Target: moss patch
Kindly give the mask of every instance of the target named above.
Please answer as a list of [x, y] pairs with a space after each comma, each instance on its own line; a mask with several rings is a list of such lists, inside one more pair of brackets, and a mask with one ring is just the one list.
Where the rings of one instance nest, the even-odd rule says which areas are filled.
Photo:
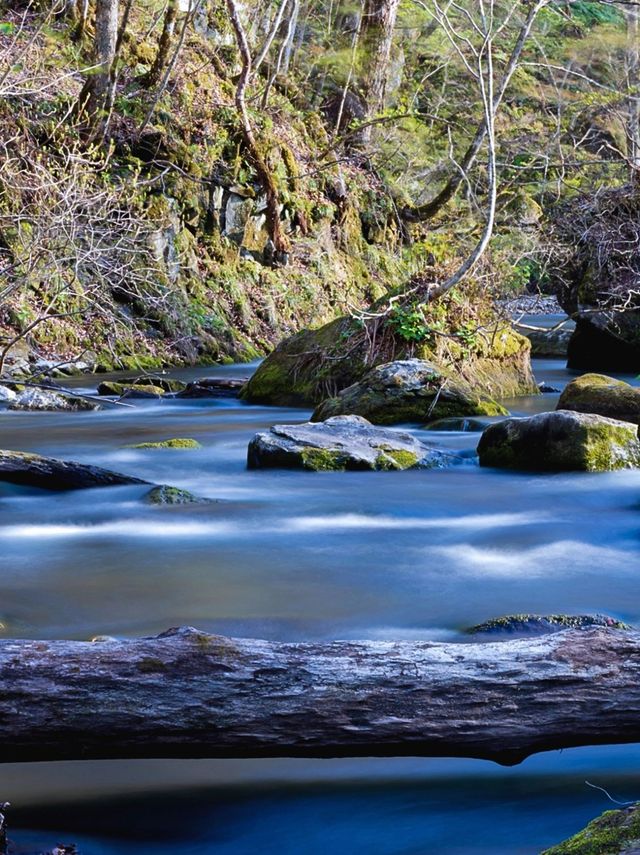
[[408, 451], [399, 449], [383, 448], [375, 461], [378, 469], [383, 470], [406, 470], [417, 466], [419, 461], [418, 457], [415, 453]]
[[126, 445], [125, 448], [134, 449], [199, 449], [203, 447], [197, 440], [189, 438], [175, 438], [167, 440], [154, 442], [148, 442]]
[[346, 461], [345, 456], [337, 452], [326, 449], [307, 448], [302, 450], [301, 457], [304, 468], [313, 471], [344, 471], [346, 467]]
[[582, 831], [565, 841], [544, 851], [541, 855], [617, 855], [627, 850], [631, 850], [640, 845], [640, 803], [621, 810], [607, 811], [587, 825]]

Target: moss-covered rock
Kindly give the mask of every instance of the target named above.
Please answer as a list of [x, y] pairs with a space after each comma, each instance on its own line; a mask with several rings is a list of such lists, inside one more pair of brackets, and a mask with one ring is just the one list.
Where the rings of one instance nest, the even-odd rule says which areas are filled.
[[475, 635], [480, 634], [508, 634], [513, 635], [544, 634], [569, 629], [587, 629], [594, 626], [598, 626], [614, 629], [629, 630], [631, 626], [606, 615], [580, 615], [560, 614], [544, 615], [526, 614], [508, 615], [492, 619], [467, 629], [466, 633]]
[[99, 395], [106, 396], [124, 397], [133, 398], [159, 398], [165, 396], [165, 389], [159, 386], [148, 384], [130, 384], [113, 381], [104, 381], [98, 385], [97, 391]]
[[196, 504], [209, 504], [215, 502], [213, 500], [196, 496], [189, 491], [168, 485], [158, 485], [144, 495], [143, 500], [148, 504], [160, 506], [173, 505]]
[[570, 382], [561, 394], [558, 404], [557, 409], [570, 410], [586, 413], [593, 413], [628, 422], [640, 424], [640, 388], [636, 388], [625, 382], [600, 374], [590, 373], [577, 378]]
[[445, 418], [475, 415], [493, 416], [508, 415], [508, 411], [496, 402], [488, 398], [476, 395], [464, 381], [457, 380], [431, 362], [414, 359], [394, 362], [377, 366], [365, 374], [361, 381], [346, 388], [335, 397], [326, 400], [313, 412], [312, 421], [319, 421], [341, 414], [359, 414], [375, 424], [392, 424], [402, 422], [424, 422]]
[[173, 438], [167, 440], [152, 442], [145, 442], [127, 445], [126, 448], [135, 449], [179, 449], [183, 450], [198, 449], [203, 447], [197, 440], [190, 438]]
[[545, 850], [541, 855], [620, 855], [640, 851], [640, 802], [619, 810], [607, 811], [591, 822], [582, 830], [572, 837], [557, 845]]
[[315, 330], [305, 330], [285, 340], [264, 360], [241, 393], [241, 397], [253, 402], [285, 406], [301, 406], [316, 405], [358, 382], [373, 368], [394, 361], [402, 361], [413, 358], [432, 363], [441, 375], [467, 388], [474, 396], [496, 398], [538, 393], [538, 388], [531, 372], [528, 341], [510, 328], [497, 324], [489, 336], [478, 338], [473, 350], [427, 342], [408, 342], [387, 331], [384, 345], [372, 348], [369, 333], [358, 320], [344, 316]]
[[560, 410], [539, 414], [526, 419], [510, 418], [492, 425], [483, 432], [478, 447], [480, 465], [502, 468], [541, 471], [605, 471], [640, 467], [640, 444], [637, 425], [596, 415]]
[[330, 418], [325, 422], [294, 425], [278, 425], [253, 437], [248, 450], [248, 468], [296, 468], [314, 471], [340, 471], [351, 470], [394, 471], [417, 468], [440, 468], [463, 461], [459, 456], [421, 443], [410, 434], [377, 428], [362, 417], [350, 415]]

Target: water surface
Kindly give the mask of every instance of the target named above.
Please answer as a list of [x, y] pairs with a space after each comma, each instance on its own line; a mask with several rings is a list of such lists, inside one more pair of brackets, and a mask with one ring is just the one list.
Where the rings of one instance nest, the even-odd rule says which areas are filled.
[[[256, 431], [276, 423], [306, 420], [308, 411], [254, 406], [223, 398], [210, 400], [145, 401], [96, 413], [4, 413], [0, 420], [0, 446], [90, 462], [221, 500], [209, 505], [157, 508], [139, 502], [145, 488], [130, 486], [61, 494], [0, 485], [0, 548], [3, 584], [0, 614], [5, 636], [86, 639], [98, 634], [130, 636], [152, 634], [183, 623], [218, 633], [277, 639], [380, 638], [459, 639], [462, 628], [505, 612], [602, 612], [640, 624], [638, 540], [640, 535], [640, 472], [539, 475], [482, 470], [472, 463], [444, 471], [391, 473], [315, 473], [245, 470], [246, 444]], [[412, 759], [308, 761], [295, 760], [66, 763], [0, 767], [0, 796], [14, 802], [15, 839], [25, 847], [60, 839], [79, 843], [85, 855], [144, 853], [336, 853], [533, 853], [569, 834], [608, 805], [603, 795], [584, 786], [586, 776], [624, 798], [640, 797], [637, 746], [573, 750], [536, 757], [509, 771], [481, 761]], [[410, 428], [425, 441], [473, 455], [479, 433], [425, 431], [415, 425]], [[192, 436], [205, 446], [199, 451], [125, 449], [127, 443]], [[560, 389], [571, 377], [558, 360], [536, 361], [536, 378]], [[557, 393], [505, 402], [515, 415], [555, 408]], [[251, 366], [176, 371], [176, 376], [245, 375]]]

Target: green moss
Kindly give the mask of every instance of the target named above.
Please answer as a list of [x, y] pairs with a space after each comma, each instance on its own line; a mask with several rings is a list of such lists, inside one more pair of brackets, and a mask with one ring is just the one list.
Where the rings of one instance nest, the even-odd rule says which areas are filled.
[[399, 449], [383, 448], [376, 460], [376, 465], [379, 470], [405, 470], [417, 466], [419, 459], [417, 455], [409, 451]]
[[190, 438], [175, 438], [167, 440], [154, 442], [146, 442], [126, 445], [125, 448], [136, 449], [199, 449], [203, 446], [198, 441]]
[[622, 810], [607, 811], [591, 822], [580, 832], [562, 843], [545, 850], [541, 855], [616, 855], [628, 850], [634, 849], [640, 845], [640, 805], [637, 804]]
[[536, 626], [562, 629], [567, 628], [585, 628], [597, 626], [620, 630], [631, 630], [630, 625], [607, 616], [595, 615], [578, 615], [562, 614], [540, 615], [529, 613], [519, 613], [491, 619], [466, 630], [469, 634], [525, 629], [532, 626]]
[[314, 471], [344, 471], [346, 467], [345, 458], [338, 452], [325, 449], [311, 448], [304, 448], [301, 453], [301, 457], [304, 468]]
[[148, 384], [129, 384], [111, 381], [106, 381], [99, 384], [98, 389], [98, 395], [116, 396], [120, 397], [128, 395], [133, 396], [152, 396], [161, 397], [165, 394], [165, 390], [161, 387]]

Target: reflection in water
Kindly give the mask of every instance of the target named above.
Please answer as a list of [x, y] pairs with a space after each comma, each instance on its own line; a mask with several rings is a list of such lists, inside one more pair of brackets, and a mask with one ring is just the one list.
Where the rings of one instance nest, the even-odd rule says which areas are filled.
[[[139, 502], [145, 488], [129, 486], [56, 495], [0, 484], [0, 551], [4, 578], [0, 614], [7, 636], [52, 638], [153, 634], [182, 623], [226, 634], [288, 639], [351, 637], [460, 638], [460, 628], [506, 612], [602, 611], [640, 624], [637, 591], [640, 473], [535, 475], [481, 470], [472, 464], [435, 472], [357, 473], [247, 472], [244, 465], [247, 443], [255, 431], [275, 423], [305, 420], [309, 412], [252, 406], [228, 399], [137, 403], [136, 407], [77, 414], [7, 413], [1, 421], [0, 446], [91, 462], [220, 500], [208, 505], [156, 508]], [[533, 852], [566, 835], [606, 805], [583, 784], [585, 775], [629, 798], [640, 796], [633, 777], [639, 749], [598, 748], [534, 758], [512, 771], [476, 761], [373, 760], [41, 764], [0, 769], [0, 796], [30, 809], [14, 820], [64, 832], [89, 855], [132, 853], [318, 853], [446, 853]], [[479, 434], [415, 430], [423, 441], [472, 454]], [[124, 449], [125, 444], [174, 436], [194, 437], [205, 446], [199, 451]], [[508, 401], [515, 414], [554, 408], [557, 394]], [[537, 364], [537, 378], [560, 388], [570, 377], [558, 361]], [[35, 831], [15, 834], [25, 846], [37, 843]], [[105, 803], [105, 798], [133, 792], [125, 803]], [[93, 796], [101, 801], [79, 807], [78, 800]], [[246, 365], [221, 370], [246, 374]], [[206, 371], [176, 372], [191, 377]]]

